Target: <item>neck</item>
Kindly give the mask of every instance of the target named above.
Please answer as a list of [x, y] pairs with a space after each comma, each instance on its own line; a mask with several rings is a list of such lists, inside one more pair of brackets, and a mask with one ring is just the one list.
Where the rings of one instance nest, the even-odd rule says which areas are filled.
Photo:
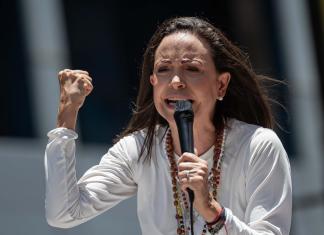
[[[207, 151], [210, 147], [214, 145], [216, 136], [215, 129], [215, 128], [212, 124], [208, 126], [201, 126], [194, 122], [193, 126], [193, 130], [194, 146], [197, 152], [198, 157], [199, 156]], [[172, 135], [174, 149], [176, 153], [180, 156], [181, 156], [181, 149], [178, 131], [175, 123], [170, 124], [170, 126], [171, 131]]]

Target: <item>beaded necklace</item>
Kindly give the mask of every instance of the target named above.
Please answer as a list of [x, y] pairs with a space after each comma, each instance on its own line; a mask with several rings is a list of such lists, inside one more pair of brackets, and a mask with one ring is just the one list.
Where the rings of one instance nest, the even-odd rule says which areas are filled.
[[[177, 231], [177, 235], [184, 235], [190, 232], [190, 225], [185, 221], [189, 221], [189, 204], [185, 193], [181, 190], [177, 181], [178, 169], [175, 158], [174, 153], [174, 149], [172, 139], [171, 130], [169, 129], [167, 133], [166, 140], [166, 151], [170, 164], [170, 171], [172, 183], [173, 198], [173, 202], [176, 209]], [[220, 175], [224, 149], [226, 131], [224, 127], [223, 129], [217, 132], [214, 147], [213, 165], [209, 174], [208, 181], [209, 186], [211, 195], [217, 201], [217, 191], [219, 186], [220, 180]], [[202, 235], [206, 234], [208, 228], [207, 224], [205, 224], [202, 231]], [[184, 209], [183, 211], [182, 206]]]

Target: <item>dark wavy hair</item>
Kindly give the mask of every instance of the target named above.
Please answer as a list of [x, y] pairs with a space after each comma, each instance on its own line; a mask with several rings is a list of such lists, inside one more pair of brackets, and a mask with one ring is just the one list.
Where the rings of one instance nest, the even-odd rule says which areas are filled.
[[221, 31], [205, 20], [197, 17], [177, 17], [166, 20], [162, 23], [155, 32], [150, 40], [144, 53], [139, 90], [133, 114], [126, 128], [118, 137], [116, 141], [136, 131], [146, 128], [147, 132], [140, 154], [140, 158], [146, 151], [145, 159], [151, 159], [151, 154], [155, 129], [157, 124], [167, 126], [168, 124], [164, 118], [160, 116], [155, 107], [153, 100], [153, 89], [150, 83], [150, 76], [153, 72], [155, 52], [163, 38], [171, 34], [178, 32], [187, 32], [204, 39], [209, 45], [211, 49], [211, 54], [217, 71], [221, 73], [226, 71], [230, 73], [231, 79], [225, 96], [223, 102], [218, 102], [213, 121], [217, 130], [225, 125], [230, 118], [234, 118], [247, 123], [254, 124], [269, 128], [273, 128], [274, 120], [270, 107], [269, 100], [266, 90], [262, 85], [264, 81], [274, 81], [271, 78], [256, 74], [253, 70], [247, 54], [225, 37]]

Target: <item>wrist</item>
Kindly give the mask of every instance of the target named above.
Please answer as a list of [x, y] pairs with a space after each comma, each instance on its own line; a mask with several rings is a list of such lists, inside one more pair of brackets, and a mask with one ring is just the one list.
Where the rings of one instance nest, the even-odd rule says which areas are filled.
[[213, 223], [213, 222], [218, 220], [220, 216], [222, 210], [222, 206], [215, 200], [210, 197], [210, 199], [208, 203], [208, 209], [207, 209], [205, 214], [206, 216], [204, 217], [206, 222], [209, 223]]
[[220, 221], [225, 211], [225, 209], [222, 205], [221, 208], [216, 214], [215, 212], [214, 219], [210, 221], [207, 221], [206, 219], [206, 223], [208, 226], [212, 226]]
[[64, 127], [70, 129], [75, 130], [76, 122], [79, 108], [69, 104], [63, 104], [61, 103], [59, 107], [57, 118], [57, 127]]
[[209, 223], [208, 222], [206, 223], [208, 231], [211, 233], [209, 234], [218, 234], [218, 233], [224, 226], [226, 222], [226, 211], [223, 205], [221, 211], [216, 220]]
[[195, 208], [198, 212], [204, 219], [207, 223], [215, 221], [219, 216], [221, 212], [222, 208], [222, 206], [215, 200], [213, 198], [211, 194], [209, 194], [209, 198], [205, 200], [199, 205], [196, 204]]

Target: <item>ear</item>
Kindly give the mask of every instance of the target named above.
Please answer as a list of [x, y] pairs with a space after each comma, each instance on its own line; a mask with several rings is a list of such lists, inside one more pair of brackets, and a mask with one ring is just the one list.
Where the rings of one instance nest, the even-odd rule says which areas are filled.
[[225, 96], [226, 95], [226, 91], [229, 84], [231, 78], [231, 74], [228, 72], [224, 72], [220, 74], [218, 78], [219, 85], [218, 90], [218, 94], [219, 98], [221, 98]]
[[156, 75], [155, 77], [152, 73], [152, 75], [150, 75], [150, 82], [152, 86], [156, 85], [158, 81], [157, 80]]

